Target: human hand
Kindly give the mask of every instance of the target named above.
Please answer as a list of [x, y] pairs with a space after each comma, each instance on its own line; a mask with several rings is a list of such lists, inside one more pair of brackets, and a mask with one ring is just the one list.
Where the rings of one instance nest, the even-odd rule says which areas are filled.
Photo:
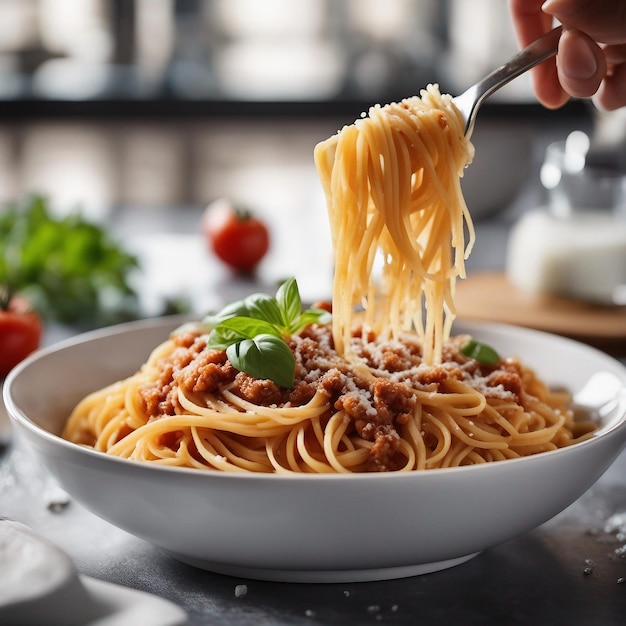
[[556, 58], [547, 61], [533, 69], [533, 85], [537, 99], [549, 108], [559, 108], [571, 97], [591, 97], [599, 108], [609, 110], [616, 109], [626, 105], [626, 0], [510, 0], [511, 12], [520, 44], [524, 47], [552, 28], [554, 17], [564, 25]]

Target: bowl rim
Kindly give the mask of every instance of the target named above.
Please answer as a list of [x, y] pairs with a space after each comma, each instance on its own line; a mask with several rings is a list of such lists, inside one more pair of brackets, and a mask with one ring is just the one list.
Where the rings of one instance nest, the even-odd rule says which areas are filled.
[[[625, 431], [622, 446], [626, 445], [626, 400], [619, 414], [613, 417], [588, 439], [562, 448], [499, 462], [485, 463], [417, 471], [338, 473], [284, 473], [224, 472], [164, 465], [155, 463], [141, 462], [116, 456], [71, 442], [37, 424], [18, 407], [11, 394], [13, 385], [17, 378], [34, 363], [52, 354], [99, 339], [132, 331], [169, 326], [173, 329], [191, 319], [188, 315], [173, 315], [131, 321], [84, 332], [62, 340], [37, 350], [12, 369], [3, 382], [2, 395], [10, 419], [14, 424], [47, 443], [68, 451], [72, 455], [83, 455], [101, 462], [118, 463], [134, 472], [152, 471], [211, 478], [221, 480], [323, 481], [330, 480], [350, 481], [359, 480], [424, 480], [424, 476], [454, 475], [460, 472], [491, 472], [518, 465], [575, 453], [581, 449], [599, 445], [609, 437], [617, 436], [618, 431]], [[616, 375], [623, 384], [622, 391], [626, 390], [626, 366], [614, 357], [594, 347], [573, 339], [544, 331], [510, 324], [458, 319], [454, 323], [468, 329], [492, 329], [498, 332], [513, 332], [523, 336], [549, 340], [557, 340], [585, 350], [612, 364], [611, 373]]]

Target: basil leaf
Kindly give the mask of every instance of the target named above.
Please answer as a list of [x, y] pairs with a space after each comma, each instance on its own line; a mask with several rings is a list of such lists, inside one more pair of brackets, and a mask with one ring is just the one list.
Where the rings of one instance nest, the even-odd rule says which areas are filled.
[[247, 311], [246, 316], [259, 319], [279, 327], [284, 326], [283, 319], [279, 305], [276, 299], [266, 294], [259, 293], [249, 296], [243, 301]]
[[248, 317], [232, 317], [224, 320], [214, 327], [209, 337], [208, 343], [208, 347], [220, 349], [226, 349], [229, 345], [245, 339], [253, 339], [256, 335], [268, 334], [281, 338], [280, 331], [270, 324], [261, 320]]
[[228, 347], [226, 351], [227, 357], [234, 367], [256, 378], [271, 380], [282, 387], [289, 388], [293, 386], [295, 371], [295, 357], [287, 345], [281, 338], [271, 334], [260, 334], [251, 339], [245, 339]]
[[302, 312], [302, 304], [300, 295], [296, 280], [292, 277], [282, 283], [277, 292], [276, 296], [276, 300], [282, 314], [283, 324], [291, 334], [294, 331], [292, 327], [295, 322], [296, 323]]
[[295, 374], [295, 358], [283, 337], [297, 332], [309, 324], [330, 319], [330, 314], [322, 309], [310, 308], [303, 312], [301, 298], [295, 278], [290, 278], [279, 287], [275, 298], [261, 293], [251, 295], [242, 300], [225, 307], [216, 314], [205, 316], [201, 326], [210, 330], [207, 346], [211, 348], [225, 350], [230, 363], [237, 369], [258, 378], [269, 379], [284, 387], [292, 387]]
[[202, 325], [210, 330], [226, 319], [241, 316], [248, 316], [248, 310], [243, 300], [237, 301], [227, 305], [217, 313], [206, 315], [202, 320]]
[[472, 358], [481, 363], [489, 365], [496, 365], [500, 360], [500, 355], [490, 346], [470, 338], [460, 349], [461, 353], [470, 358]]
[[237, 301], [227, 305], [217, 313], [207, 315], [202, 319], [202, 324], [209, 329], [213, 328], [225, 320], [234, 317], [246, 317], [258, 319], [279, 326], [283, 326], [283, 321], [281, 312], [275, 299], [266, 294], [260, 293], [250, 295], [243, 300]]
[[310, 324], [317, 323], [324, 324], [330, 322], [332, 316], [329, 312], [323, 309], [313, 308], [309, 308], [302, 313], [298, 318], [296, 322], [292, 325], [291, 332], [295, 333]]
[[231, 329], [225, 326], [218, 325], [210, 333], [207, 343], [207, 348], [221, 350], [226, 350], [232, 345], [247, 338], [246, 336], [233, 329]]

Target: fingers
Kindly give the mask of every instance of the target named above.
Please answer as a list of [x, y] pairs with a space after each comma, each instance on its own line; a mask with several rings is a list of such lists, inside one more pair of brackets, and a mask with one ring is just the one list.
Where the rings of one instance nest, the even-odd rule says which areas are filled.
[[576, 97], [589, 97], [596, 93], [607, 71], [607, 64], [604, 52], [590, 37], [575, 29], [569, 29], [564, 31], [560, 39], [557, 60], [558, 79], [562, 88], [569, 94]]
[[[553, 17], [542, 11], [543, 0], [510, 0], [510, 9], [520, 47], [525, 47], [550, 30], [553, 26]], [[559, 83], [555, 58], [549, 60], [532, 69], [531, 76], [534, 90], [538, 100], [545, 106], [552, 109], [557, 108], [565, 104], [569, 98], [568, 94], [564, 91]]]
[[604, 52], [606, 60], [610, 67], [618, 65], [626, 64], [626, 43], [619, 45], [609, 45], [604, 47]]
[[626, 104], [626, 44], [621, 45], [607, 46], [604, 49], [604, 54], [608, 64], [607, 76], [603, 80], [597, 93], [593, 98], [594, 104], [601, 109], [612, 110], [622, 107]]
[[[548, 15], [557, 19], [567, 27], [581, 30], [598, 42], [608, 44], [618, 44], [626, 42], [626, 3], [621, 0], [547, 0], [541, 5], [541, 10]], [[518, 3], [524, 0], [511, 0]], [[534, 4], [534, 0], [530, 0], [529, 4]]]
[[531, 76], [533, 88], [537, 98], [541, 104], [548, 108], [553, 109], [561, 107], [569, 100], [570, 94], [565, 91], [562, 87], [558, 76], [556, 63], [553, 58], [537, 66], [531, 70]]
[[510, 9], [520, 46], [523, 48], [547, 32], [552, 28], [553, 21], [553, 17], [543, 12], [542, 9], [543, 0], [510, 0]]
[[566, 103], [570, 96], [585, 98], [590, 96], [598, 107], [610, 110], [626, 105], [626, 0], [510, 0], [510, 7], [520, 46], [525, 46], [549, 30], [555, 18], [563, 24], [565, 29], [560, 41], [556, 59], [551, 59], [533, 69], [533, 87], [538, 100], [547, 108], [557, 108]]

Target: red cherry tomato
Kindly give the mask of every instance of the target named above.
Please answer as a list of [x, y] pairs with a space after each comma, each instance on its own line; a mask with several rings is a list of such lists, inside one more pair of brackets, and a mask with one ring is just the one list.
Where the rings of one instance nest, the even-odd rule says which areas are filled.
[[248, 211], [233, 207], [231, 203], [225, 200], [218, 200], [207, 207], [203, 219], [203, 230], [215, 254], [225, 263], [237, 271], [251, 273], [268, 251], [270, 243], [270, 239], [268, 229], [265, 223]]
[[40, 346], [42, 332], [42, 324], [39, 316], [24, 298], [17, 296], [13, 296], [6, 302], [0, 302], [0, 378], [5, 377], [12, 368]]

